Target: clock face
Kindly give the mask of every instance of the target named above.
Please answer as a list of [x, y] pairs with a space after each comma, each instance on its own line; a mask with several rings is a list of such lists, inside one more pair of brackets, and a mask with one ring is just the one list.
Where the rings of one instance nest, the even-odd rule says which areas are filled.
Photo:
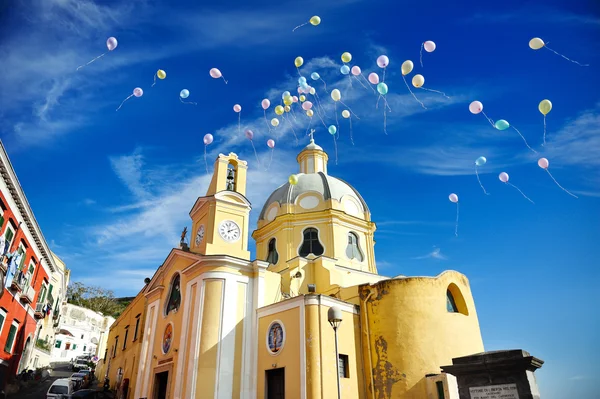
[[241, 233], [240, 228], [236, 223], [230, 220], [223, 220], [219, 226], [219, 233], [222, 238], [227, 242], [235, 242], [241, 237]]
[[200, 225], [200, 226], [198, 229], [195, 241], [195, 243], [197, 246], [201, 244], [204, 238], [205, 232], [205, 230], [204, 225]]

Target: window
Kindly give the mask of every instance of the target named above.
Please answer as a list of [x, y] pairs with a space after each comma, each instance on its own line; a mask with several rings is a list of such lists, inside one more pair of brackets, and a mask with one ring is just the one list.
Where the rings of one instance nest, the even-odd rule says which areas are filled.
[[83, 351], [84, 352], [85, 352], [87, 348], [86, 344], [85, 346], [84, 344]]
[[437, 381], [436, 384], [437, 391], [438, 395], [438, 399], [445, 399], [444, 389], [444, 385], [442, 381]]
[[43, 302], [45, 299], [47, 288], [45, 282], [44, 284], [43, 282], [42, 287], [39, 292], [37, 303], [43, 303]]
[[165, 316], [172, 312], [177, 312], [180, 306], [181, 301], [180, 280], [180, 275], [176, 274], [173, 279], [171, 285], [166, 309]]
[[12, 353], [14, 343], [18, 328], [19, 325], [17, 321], [13, 321], [13, 322], [10, 328], [4, 349], [4, 351], [8, 353]]
[[0, 335], [3, 329], [4, 322], [6, 318], [7, 314], [7, 312], [5, 309], [1, 308], [0, 311]]
[[136, 323], [134, 333], [133, 341], [137, 340], [139, 327], [140, 320], [141, 314], [138, 314], [136, 317]]
[[125, 334], [124, 338], [123, 345], [122, 349], [124, 350], [126, 349], [127, 341], [129, 330], [129, 326], [126, 326], [125, 329]]
[[[29, 287], [29, 286], [32, 281], [34, 275], [35, 267], [35, 262], [31, 258], [30, 261], [27, 273], [25, 273], [26, 277], [25, 283], [24, 287]], [[24, 258], [25, 260], [26, 255], [24, 255], [21, 263], [24, 263]]]
[[66, 343], [65, 348], [65, 350], [69, 350], [71, 346], [71, 343]]
[[115, 345], [113, 350], [113, 354], [112, 356], [113, 358], [116, 357], [117, 350], [118, 346], [118, 341], [119, 337], [117, 336], [115, 339]]
[[361, 262], [362, 262], [364, 258], [359, 246], [358, 241], [358, 237], [355, 233], [351, 232], [348, 235], [348, 244], [346, 250], [346, 256], [350, 259], [356, 259]]
[[447, 290], [447, 311], [451, 313], [458, 313], [458, 309], [456, 305], [455, 300], [450, 290]]
[[12, 242], [13, 237], [14, 239], [14, 232], [10, 225], [8, 225], [5, 232], [4, 237], [5, 239], [4, 248], [0, 249], [0, 254], [5, 254], [10, 249]]
[[82, 334], [81, 337], [81, 339], [84, 339], [84, 334]]
[[57, 339], [54, 346], [55, 348], [59, 348], [61, 347], [62, 341], [58, 340]]
[[75, 350], [77, 346], [76, 344], [73, 344], [72, 350]]
[[305, 257], [311, 253], [317, 256], [322, 255], [324, 251], [324, 249], [318, 238], [318, 230], [314, 228], [307, 228], [303, 233], [303, 242], [301, 246], [299, 251], [299, 255]]
[[105, 349], [104, 360], [106, 360], [108, 353], [108, 349]]
[[0, 232], [4, 224], [4, 219], [5, 221], [4, 217], [3, 212], [4, 214], [4, 210], [1, 206], [0, 209]]
[[349, 378], [349, 368], [348, 355], [340, 354], [339, 353], [338, 364], [338, 369], [339, 377], [344, 378]]
[[268, 246], [268, 254], [266, 260], [268, 262], [272, 264], [277, 264], [278, 262], [278, 253], [276, 247], [276, 240], [277, 239], [273, 238], [269, 241]]
[[230, 162], [228, 165], [227, 171], [226, 182], [226, 190], [231, 191], [235, 191], [236, 189], [236, 168], [234, 164]]

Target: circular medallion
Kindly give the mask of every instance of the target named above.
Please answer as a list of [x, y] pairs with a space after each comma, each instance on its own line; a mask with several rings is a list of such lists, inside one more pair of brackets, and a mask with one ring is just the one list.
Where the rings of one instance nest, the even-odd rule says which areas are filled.
[[170, 350], [172, 344], [173, 338], [173, 325], [174, 324], [170, 323], [166, 326], [163, 336], [162, 343], [162, 348], [163, 354], [167, 354]]
[[278, 320], [272, 321], [267, 330], [266, 343], [267, 349], [271, 355], [278, 355], [284, 347], [285, 343], [285, 330], [284, 326], [282, 322]]

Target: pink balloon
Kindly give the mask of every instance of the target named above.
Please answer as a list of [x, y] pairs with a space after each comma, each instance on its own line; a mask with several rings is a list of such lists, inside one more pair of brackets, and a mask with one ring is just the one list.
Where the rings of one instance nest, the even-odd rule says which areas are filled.
[[483, 108], [483, 104], [481, 102], [477, 101], [473, 101], [469, 106], [469, 111], [474, 114], [478, 114], [478, 113], [482, 112]]
[[270, 106], [270, 101], [267, 99], [263, 99], [261, 103], [262, 108], [265, 110], [267, 110]]
[[373, 84], [378, 84], [379, 82], [379, 76], [375, 73], [370, 73], [368, 77], [369, 82]]
[[308, 101], [306, 101], [302, 104], [302, 108], [305, 110], [309, 110], [311, 109], [313, 105], [312, 102]]
[[143, 94], [143, 90], [140, 88], [138, 87], [133, 90], [133, 95], [137, 97], [141, 97]]
[[543, 169], [547, 169], [549, 166], [549, 161], [545, 158], [540, 158], [538, 161], [538, 166]]
[[458, 202], [458, 198], [457, 194], [453, 193], [449, 195], [449, 200], [454, 203], [457, 203]]
[[252, 140], [254, 135], [252, 131], [252, 130], [249, 129], [245, 131], [245, 135], [247, 139]]
[[299, 100], [297, 96], [293, 96], [292, 98], [292, 102], [295, 103], [297, 103]]
[[237, 104], [235, 104], [233, 108], [233, 110], [237, 113], [241, 112], [242, 108], [241, 105]]
[[312, 87], [308, 86], [307, 87], [302, 89], [302, 87], [301, 90], [302, 90], [301, 93], [306, 94], [308, 94], [310, 92], [310, 88]]
[[210, 145], [212, 143], [214, 138], [213, 138], [212, 134], [206, 134], [203, 139], [204, 144], [206, 145]]
[[116, 38], [114, 37], [109, 37], [107, 40], [106, 44], [109, 51], [111, 51], [115, 49], [118, 45], [118, 42]]
[[213, 69], [210, 69], [210, 76], [216, 79], [217, 78], [221, 78], [222, 76], [222, 75], [219, 69], [215, 68], [211, 68]]
[[500, 181], [504, 182], [504, 183], [508, 182], [509, 179], [509, 175], [505, 172], [503, 172], [499, 174], [499, 177]]
[[433, 52], [436, 48], [436, 44], [432, 41], [428, 41], [424, 42], [424, 49], [428, 52]]
[[351, 73], [355, 76], [357, 76], [361, 74], [361, 70], [359, 66], [353, 66], [351, 69]]
[[272, 149], [275, 147], [275, 141], [273, 139], [269, 139], [267, 142], [267, 146]]
[[389, 59], [387, 56], [383, 55], [382, 55], [377, 58], [377, 65], [381, 68], [386, 68], [389, 64]]
[[298, 87], [297, 90], [298, 94], [302, 94], [303, 93], [303, 89], [300, 87]]

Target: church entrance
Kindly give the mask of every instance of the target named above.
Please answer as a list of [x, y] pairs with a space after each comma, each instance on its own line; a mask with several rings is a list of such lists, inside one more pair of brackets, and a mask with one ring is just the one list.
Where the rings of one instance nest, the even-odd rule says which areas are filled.
[[155, 379], [153, 393], [153, 399], [167, 399], [167, 391], [169, 375], [169, 371], [166, 371], [155, 374]]
[[266, 370], [266, 399], [285, 399], [285, 377], [284, 368], [276, 368], [278, 369]]

